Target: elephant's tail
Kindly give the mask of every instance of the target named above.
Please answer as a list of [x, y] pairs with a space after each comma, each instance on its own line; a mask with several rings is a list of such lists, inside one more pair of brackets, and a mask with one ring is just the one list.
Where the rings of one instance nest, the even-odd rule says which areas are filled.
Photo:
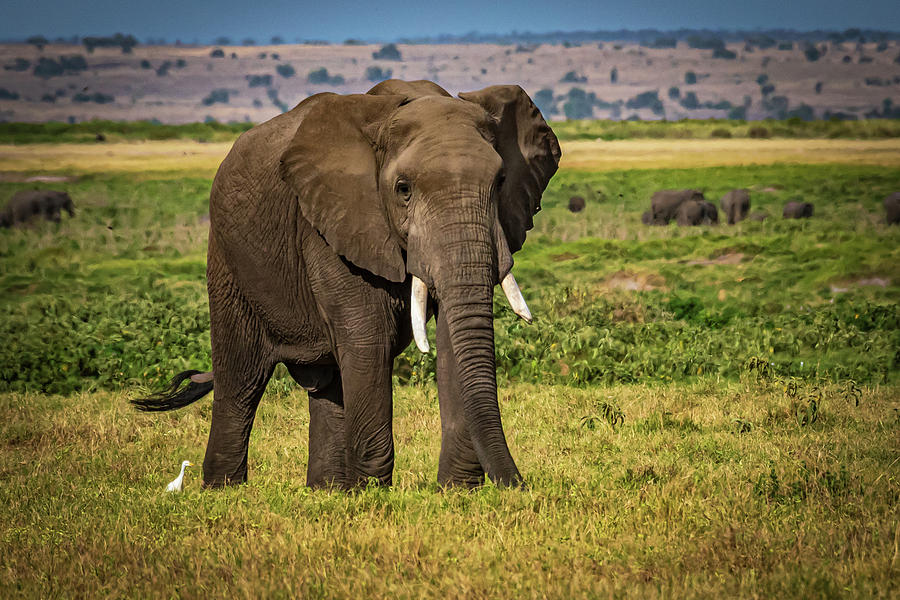
[[[130, 402], [139, 410], [149, 412], [158, 412], [172, 410], [184, 407], [198, 400], [213, 390], [213, 373], [194, 370], [189, 370], [177, 374], [170, 383], [168, 389], [149, 396], [145, 398], [132, 399]], [[181, 384], [186, 379], [190, 380], [187, 386], [182, 388]]]

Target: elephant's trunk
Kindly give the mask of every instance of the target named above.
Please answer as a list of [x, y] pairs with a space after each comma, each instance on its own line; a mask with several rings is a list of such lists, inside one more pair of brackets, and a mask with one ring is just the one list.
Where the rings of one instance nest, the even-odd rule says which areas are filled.
[[521, 476], [510, 454], [502, 427], [497, 395], [493, 318], [493, 297], [498, 275], [506, 275], [498, 271], [497, 250], [493, 234], [495, 214], [490, 209], [490, 199], [486, 193], [468, 199], [459, 208], [452, 222], [442, 221], [440, 234], [435, 238], [443, 260], [434, 272], [433, 285], [439, 309], [447, 320], [450, 348], [438, 348], [438, 352], [451, 352], [457, 365], [458, 387], [463, 406], [466, 424], [479, 461], [487, 474], [498, 485], [515, 485], [521, 483]]

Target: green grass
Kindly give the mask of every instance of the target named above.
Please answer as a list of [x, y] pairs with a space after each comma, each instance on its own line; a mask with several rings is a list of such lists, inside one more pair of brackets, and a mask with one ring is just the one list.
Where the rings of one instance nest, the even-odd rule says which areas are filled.
[[[189, 470], [183, 495], [164, 493], [181, 460], [202, 461], [211, 408], [209, 400], [174, 414], [136, 415], [119, 392], [62, 396], [0, 394], [0, 478], [0, 595], [7, 597], [89, 596], [166, 597], [480, 597], [517, 598], [618, 596], [661, 597], [896, 597], [899, 586], [897, 555], [900, 465], [896, 461], [898, 387], [867, 386], [855, 394], [849, 385], [804, 388], [792, 398], [779, 382], [747, 372], [730, 384], [709, 377], [691, 384], [574, 387], [518, 384], [504, 387], [500, 394], [510, 446], [529, 484], [526, 490], [439, 491], [435, 482], [440, 423], [434, 385], [399, 387], [395, 399], [396, 485], [349, 494], [310, 491], [304, 487], [308, 417], [302, 392], [263, 399], [251, 438], [249, 485], [208, 494], [199, 491], [199, 469]], [[814, 423], [801, 424], [796, 405], [815, 393], [820, 398]], [[614, 405], [623, 417], [612, 426], [603, 416], [603, 405]]]
[[[558, 173], [514, 268], [537, 323], [518, 321], [500, 297], [494, 302], [500, 399], [510, 447], [529, 485], [525, 490], [440, 491], [435, 482], [441, 433], [433, 359], [408, 348], [395, 368], [395, 486], [350, 494], [313, 492], [304, 487], [308, 420], [305, 394], [278, 368], [251, 433], [249, 485], [214, 493], [199, 492], [199, 468], [189, 472], [185, 493], [173, 497], [163, 491], [184, 458], [201, 463], [212, 409], [209, 398], [174, 414], [138, 415], [126, 402], [185, 368], [210, 368], [205, 271], [209, 178], [179, 176], [84, 175], [65, 186], [75, 200], [76, 218], [0, 232], [0, 483], [0, 597], [195, 596], [384, 597], [896, 597], [900, 589], [900, 469], [896, 441], [900, 432], [900, 228], [885, 226], [881, 199], [900, 188], [900, 171], [880, 166], [769, 166]], [[769, 213], [768, 221], [695, 228], [645, 227], [639, 221], [654, 189], [696, 186], [712, 200], [734, 187], [750, 187], [754, 209]], [[779, 213], [784, 201], [813, 200], [816, 217], [807, 221], [783, 221]], [[588, 199], [585, 212], [571, 215], [565, 206], [575, 193]], [[28, 184], [0, 182], [0, 203]]]
[[[753, 121], [712, 119], [704, 120], [659, 121], [629, 121], [585, 120], [552, 122], [551, 125], [560, 140], [602, 139], [607, 140], [653, 138], [683, 139], [688, 138], [730, 137], [741, 138], [749, 137], [855, 139], [900, 138], [900, 119], [877, 119], [858, 121], [804, 121], [795, 119]], [[252, 127], [253, 123], [197, 123], [172, 125], [143, 121], [130, 122], [95, 120], [71, 124], [59, 122], [39, 123], [0, 123], [0, 144], [53, 143], [95, 143], [97, 134], [103, 134], [107, 141], [123, 141], [189, 139], [206, 142], [234, 140], [243, 132]]]

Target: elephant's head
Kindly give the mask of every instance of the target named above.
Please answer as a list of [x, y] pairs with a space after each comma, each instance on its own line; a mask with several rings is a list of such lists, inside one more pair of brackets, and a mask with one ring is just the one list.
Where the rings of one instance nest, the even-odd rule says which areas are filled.
[[500, 282], [516, 312], [530, 321], [530, 314], [511, 274], [512, 254], [520, 248], [539, 208], [542, 193], [557, 168], [561, 152], [556, 138], [527, 94], [519, 86], [495, 86], [453, 97], [434, 83], [388, 80], [364, 95], [323, 95], [315, 98], [282, 158], [281, 175], [296, 193], [304, 217], [318, 230], [332, 248], [346, 260], [392, 282], [412, 281], [411, 319], [418, 347], [428, 350], [424, 328], [429, 294], [447, 320], [451, 348], [438, 348], [438, 352], [453, 352], [457, 363], [467, 422], [481, 464], [496, 483], [511, 483], [519, 479], [502, 433], [497, 402], [492, 313], [493, 287]]

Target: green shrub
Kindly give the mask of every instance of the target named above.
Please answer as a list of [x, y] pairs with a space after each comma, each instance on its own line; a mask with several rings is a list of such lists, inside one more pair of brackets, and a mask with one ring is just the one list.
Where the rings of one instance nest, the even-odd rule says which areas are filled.
[[276, 66], [276, 71], [278, 75], [285, 78], [289, 78], [294, 76], [296, 72], [294, 68], [289, 64], [280, 64]]
[[378, 51], [372, 53], [372, 58], [378, 60], [388, 60], [401, 61], [402, 57], [400, 52], [396, 45], [396, 44], [391, 43], [381, 47]]

